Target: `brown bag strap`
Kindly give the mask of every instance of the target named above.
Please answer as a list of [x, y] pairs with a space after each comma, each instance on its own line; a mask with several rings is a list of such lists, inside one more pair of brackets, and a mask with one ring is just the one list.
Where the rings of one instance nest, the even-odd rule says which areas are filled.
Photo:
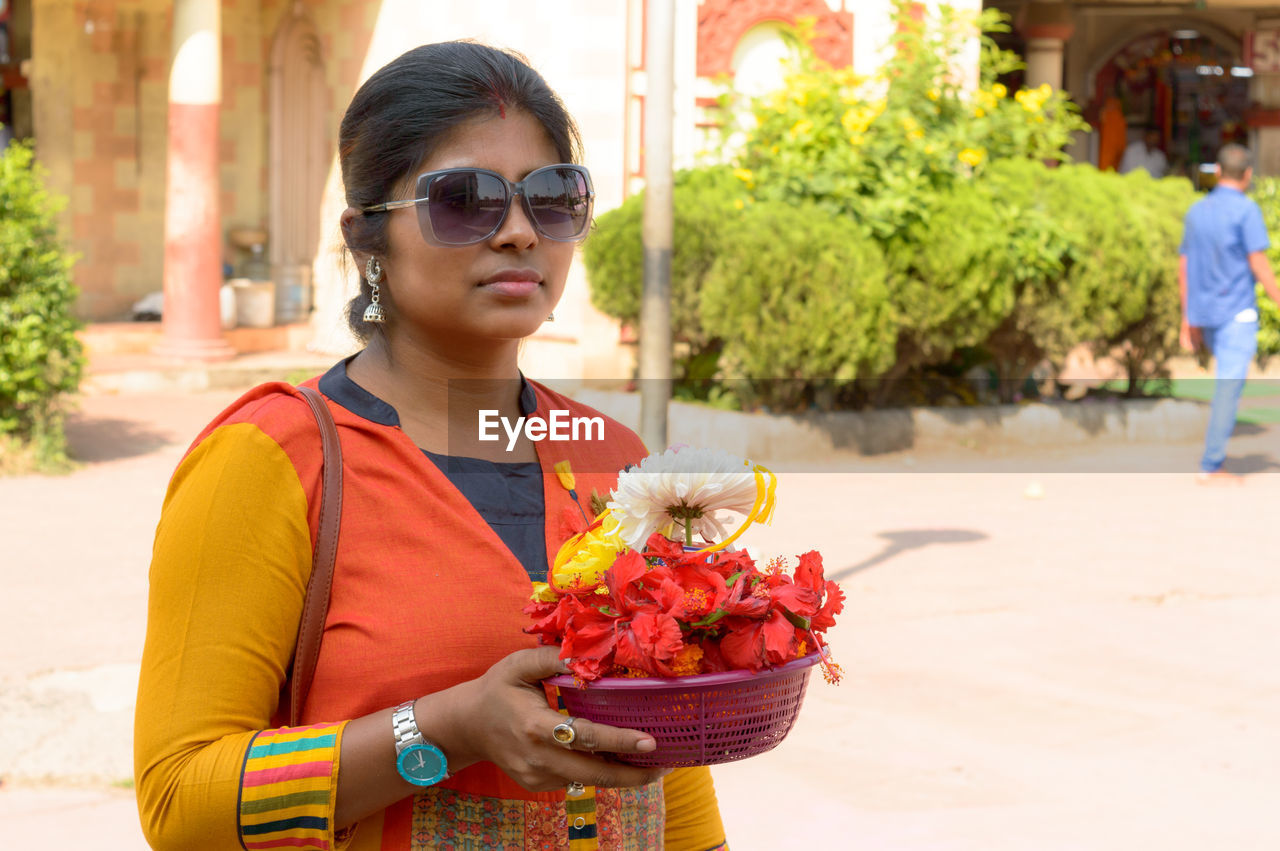
[[310, 406], [319, 426], [323, 454], [322, 487], [319, 522], [311, 575], [308, 584], [299, 627], [293, 664], [289, 719], [290, 726], [297, 726], [315, 671], [328, 610], [340, 528], [343, 490], [342, 479], [343, 467], [339, 435], [327, 402], [318, 391], [310, 387], [298, 387], [301, 393]]

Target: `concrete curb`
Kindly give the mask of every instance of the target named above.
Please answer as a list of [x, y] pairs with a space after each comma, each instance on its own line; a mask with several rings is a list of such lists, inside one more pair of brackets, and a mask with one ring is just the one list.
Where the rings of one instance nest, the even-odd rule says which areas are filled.
[[[1090, 443], [1185, 442], [1201, 439], [1208, 422], [1209, 406], [1205, 402], [1177, 399], [1143, 399], [1090, 402], [1063, 402], [959, 408], [927, 408], [783, 415], [726, 411], [675, 401], [670, 406], [669, 433], [671, 442], [716, 447], [744, 457], [767, 458], [775, 462], [810, 461], [831, 456], [867, 456], [893, 452], [962, 446], [978, 449], [999, 446], [1042, 447]], [[640, 401], [637, 394], [580, 389], [570, 395], [633, 428], [638, 428]]]

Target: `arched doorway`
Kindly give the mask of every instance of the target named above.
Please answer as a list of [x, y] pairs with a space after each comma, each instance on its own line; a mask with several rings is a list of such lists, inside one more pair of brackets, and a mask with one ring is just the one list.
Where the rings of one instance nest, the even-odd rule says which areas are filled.
[[1141, 138], [1146, 128], [1156, 128], [1169, 161], [1169, 174], [1183, 174], [1198, 183], [1202, 165], [1213, 163], [1221, 146], [1230, 142], [1248, 143], [1248, 130], [1244, 118], [1249, 105], [1250, 70], [1242, 65], [1240, 43], [1198, 24], [1149, 31], [1108, 50], [1093, 70], [1091, 92], [1094, 104], [1105, 105], [1111, 98], [1118, 100], [1124, 116], [1128, 143]]
[[319, 35], [302, 2], [295, 0], [273, 37], [269, 70], [269, 255], [276, 287], [276, 322], [305, 321], [311, 306], [311, 271], [318, 250], [323, 190], [330, 158], [329, 132], [327, 124], [327, 92]]
[[758, 24], [745, 32], [734, 48], [730, 65], [736, 91], [744, 95], [758, 96], [782, 87], [785, 76], [784, 61], [792, 56], [793, 50], [785, 39], [782, 30], [784, 23], [771, 21]]

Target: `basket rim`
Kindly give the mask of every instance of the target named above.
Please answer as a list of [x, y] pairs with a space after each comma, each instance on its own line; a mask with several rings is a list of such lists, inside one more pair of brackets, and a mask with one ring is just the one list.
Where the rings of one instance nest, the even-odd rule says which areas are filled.
[[546, 683], [553, 686], [581, 691], [594, 690], [638, 691], [660, 689], [686, 689], [692, 687], [717, 685], [740, 682], [757, 678], [779, 676], [798, 671], [816, 664], [822, 658], [819, 650], [774, 668], [765, 668], [755, 672], [746, 669], [670, 678], [666, 677], [639, 677], [635, 678], [605, 677], [586, 683], [581, 683], [571, 674], [556, 675], [546, 679]]

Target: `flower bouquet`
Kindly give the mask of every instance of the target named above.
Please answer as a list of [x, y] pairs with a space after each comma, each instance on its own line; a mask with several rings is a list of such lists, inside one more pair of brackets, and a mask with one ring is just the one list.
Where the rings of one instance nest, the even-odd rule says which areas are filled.
[[[793, 570], [779, 557], [759, 566], [746, 551], [728, 549], [752, 523], [771, 520], [776, 479], [767, 469], [716, 450], [682, 448], [654, 455], [620, 473], [616, 490], [587, 529], [571, 537], [559, 551], [547, 583], [538, 583], [527, 612], [535, 622], [526, 629], [543, 643], [557, 645], [572, 674], [551, 679], [570, 714], [602, 723], [647, 731], [659, 742], [655, 752], [618, 756], [631, 764], [655, 766], [707, 765], [745, 758], [775, 747], [793, 726], [812, 666], [819, 663], [830, 683], [841, 676], [822, 639], [843, 607], [844, 594], [835, 582], [824, 580], [821, 556], [812, 551], [799, 555]], [[745, 515], [736, 533], [727, 534], [721, 511]], [[573, 492], [572, 473], [559, 468], [563, 484]]]

